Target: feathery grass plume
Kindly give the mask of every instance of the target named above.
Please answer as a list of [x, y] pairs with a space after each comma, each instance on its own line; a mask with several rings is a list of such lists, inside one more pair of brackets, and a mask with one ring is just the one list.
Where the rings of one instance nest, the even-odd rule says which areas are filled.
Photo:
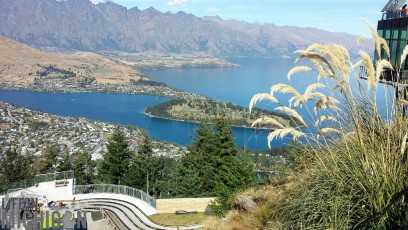
[[365, 66], [367, 71], [368, 79], [374, 79], [375, 77], [375, 71], [374, 66], [369, 55], [365, 52], [364, 51], [360, 51], [359, 54]]
[[313, 70], [310, 67], [306, 66], [299, 66], [292, 68], [288, 73], [287, 77], [289, 81], [290, 80], [292, 75], [299, 72], [307, 72]]
[[306, 126], [306, 124], [301, 115], [298, 114], [294, 109], [284, 106], [279, 106], [281, 107], [277, 107], [275, 110], [281, 111], [286, 113], [290, 116], [294, 118], [298, 121], [302, 123], [302, 124]]
[[337, 122], [337, 119], [335, 117], [327, 115], [323, 115], [325, 116], [320, 116], [316, 121], [314, 125], [317, 126], [323, 122], [323, 121], [330, 120], [336, 122]]
[[320, 128], [320, 133], [324, 134], [332, 132], [330, 133], [343, 133], [339, 130], [334, 128], [322, 128], [321, 130]]
[[351, 89], [349, 88], [344, 84], [346, 82], [344, 81], [339, 81], [338, 84], [337, 84], [333, 87], [333, 91], [334, 91], [339, 88], [342, 93], [346, 92], [347, 91]]
[[377, 54], [378, 54], [380, 58], [381, 56], [381, 41], [380, 43], [378, 34], [377, 30], [366, 20], [363, 20], [365, 24], [367, 24], [375, 41], [376, 48]]
[[401, 59], [400, 68], [399, 66], [400, 70], [401, 70], [405, 64], [406, 59], [408, 54], [408, 45], [406, 45], [403, 50], [403, 52], [400, 59]]
[[313, 59], [309, 60], [313, 63], [318, 72], [318, 80], [319, 82], [321, 77], [322, 77], [326, 79], [327, 75], [326, 72], [318, 60]]
[[402, 140], [403, 142], [401, 146], [401, 154], [404, 154], [405, 152], [408, 140], [408, 133], [406, 133]]
[[272, 95], [277, 92], [287, 93], [291, 93], [300, 100], [302, 100], [303, 99], [301, 94], [293, 87], [289, 85], [281, 83], [279, 84], [273, 85], [271, 88], [271, 95]]
[[408, 101], [403, 99], [398, 99], [397, 102], [397, 104], [402, 105], [408, 105]]
[[292, 107], [292, 103], [294, 107], [302, 106], [306, 101], [310, 100], [314, 97], [322, 97], [327, 96], [319, 92], [313, 92], [313, 90], [315, 90], [319, 88], [325, 88], [327, 87], [323, 84], [319, 83], [316, 83], [309, 85], [306, 89], [302, 97], [295, 96], [289, 99], [289, 106]]
[[390, 49], [387, 42], [384, 38], [380, 37], [378, 39], [380, 43], [385, 51], [386, 54], [389, 59], [390, 57]]
[[384, 59], [380, 59], [382, 60], [378, 60], [376, 64], [376, 73], [375, 78], [369, 78], [369, 83], [372, 89], [375, 90], [377, 83], [380, 79], [382, 73], [385, 68], [387, 68], [393, 70], [393, 68], [390, 62]]
[[282, 139], [286, 136], [290, 134], [293, 137], [292, 140], [297, 140], [301, 137], [306, 135], [302, 132], [294, 128], [286, 128], [284, 129], [278, 129], [274, 131], [269, 134], [267, 139], [268, 141], [268, 147], [271, 148], [271, 143], [275, 138], [278, 139], [278, 138]]
[[334, 55], [333, 54], [329, 49], [328, 46], [320, 44], [312, 44], [305, 50], [308, 52], [313, 51], [313, 50], [324, 55], [329, 58], [330, 63], [332, 63], [333, 67], [337, 70], [341, 69], [340, 68], [339, 64], [340, 64], [338, 57]]
[[327, 96], [326, 95], [320, 92], [313, 92], [311, 93], [310, 93], [306, 99], [306, 100], [310, 100], [317, 97], [319, 98]]
[[319, 83], [316, 83], [309, 85], [306, 89], [303, 95], [303, 97], [308, 98], [309, 98], [311, 94], [312, 94], [314, 90], [321, 88], [327, 88], [326, 85]]
[[[339, 66], [344, 78], [348, 83], [349, 81], [348, 72], [348, 68], [347, 63], [348, 63], [350, 58], [347, 49], [339, 45], [329, 45], [329, 50], [333, 50], [332, 51], [337, 58], [339, 62]], [[346, 60], [346, 56], [347, 58], [349, 60]]]
[[280, 122], [273, 118], [269, 117], [265, 117], [267, 116], [260, 118], [256, 120], [252, 123], [252, 127], [254, 127], [259, 124], [271, 124], [279, 127], [280, 128], [286, 128], [285, 126], [280, 123]]
[[360, 36], [358, 36], [357, 39], [357, 43], [360, 47], [360, 43], [363, 43], [365, 46], [367, 44], [366, 40], [364, 40], [366, 39]]
[[334, 70], [333, 68], [327, 60], [328, 59], [326, 59], [318, 53], [314, 52], [308, 52], [303, 50], [299, 50], [294, 53], [298, 53], [301, 54], [296, 60], [296, 62], [303, 59], [308, 58], [306, 59], [312, 60], [314, 59], [319, 61], [325, 65], [329, 71], [329, 72], [328, 76], [336, 78], [335, 77], [336, 75]]
[[340, 104], [340, 102], [336, 99], [332, 97], [328, 96], [327, 96], [320, 98], [316, 103], [314, 109], [316, 115], [321, 109], [331, 108], [329, 109], [339, 110], [338, 106], [335, 104]]
[[362, 60], [359, 60], [355, 62], [351, 67], [351, 69], [354, 69], [361, 66], [363, 62]]
[[254, 105], [258, 102], [264, 100], [269, 100], [277, 104], [279, 104], [279, 102], [273, 95], [265, 93], [259, 93], [261, 94], [257, 94], [254, 96], [252, 98], [249, 105], [249, 110], [251, 114]]

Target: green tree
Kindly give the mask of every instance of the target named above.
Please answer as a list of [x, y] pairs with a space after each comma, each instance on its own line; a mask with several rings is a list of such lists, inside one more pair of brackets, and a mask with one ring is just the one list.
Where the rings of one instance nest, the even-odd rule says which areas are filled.
[[214, 192], [216, 176], [217, 159], [216, 144], [216, 137], [214, 133], [214, 127], [206, 124], [202, 124], [196, 129], [195, 134], [196, 134], [194, 139], [192, 145], [188, 147], [189, 151], [182, 160], [183, 167], [186, 169], [184, 173], [192, 172], [191, 178], [196, 178], [194, 195], [203, 197], [204, 196], [213, 196], [216, 194]]
[[57, 158], [59, 151], [58, 146], [54, 145], [50, 145], [52, 146], [47, 146], [43, 154], [35, 158], [33, 168], [34, 174], [38, 174], [53, 173], [57, 168], [58, 162]]
[[129, 163], [132, 155], [129, 149], [128, 140], [125, 135], [121, 127], [117, 127], [114, 132], [112, 136], [109, 140], [107, 146], [107, 152], [103, 154], [103, 158], [100, 162], [98, 169], [98, 178], [101, 182], [105, 183], [114, 184], [120, 184], [124, 176], [128, 171], [129, 167]]
[[231, 208], [233, 197], [237, 192], [250, 186], [253, 182], [253, 164], [250, 157], [243, 155], [246, 153], [239, 154], [238, 149], [235, 143], [231, 128], [231, 127], [226, 119], [222, 117], [217, 120], [216, 130], [217, 128], [216, 139], [217, 165], [215, 191], [217, 198], [212, 205], [214, 210], [218, 215], [222, 215]]
[[68, 152], [65, 152], [57, 167], [57, 171], [61, 172], [66, 171], [72, 170], [73, 168], [72, 161], [70, 156]]
[[145, 191], [150, 194], [160, 195], [160, 189], [159, 182], [163, 180], [164, 175], [165, 177], [164, 168], [164, 164], [165, 162], [164, 157], [153, 156], [153, 146], [150, 138], [148, 134], [143, 131], [142, 133], [143, 137], [143, 141], [140, 145], [136, 155], [133, 156], [130, 164], [130, 168], [124, 179], [124, 183], [128, 185]]
[[30, 161], [28, 156], [25, 156], [15, 150], [7, 150], [4, 154], [0, 154], [0, 184], [5, 185], [22, 180], [30, 176]]
[[93, 184], [95, 180], [95, 174], [96, 162], [92, 160], [92, 155], [89, 153], [84, 153], [80, 154], [76, 154], [75, 159], [73, 167], [75, 175], [76, 183], [80, 185]]

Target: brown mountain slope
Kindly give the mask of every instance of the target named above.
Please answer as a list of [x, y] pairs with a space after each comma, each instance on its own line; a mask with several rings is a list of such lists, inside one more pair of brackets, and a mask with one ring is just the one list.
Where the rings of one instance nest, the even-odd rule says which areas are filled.
[[21, 43], [9, 39], [4, 37], [0, 37], [0, 83], [33, 84], [35, 78], [45, 78], [60, 77], [69, 78], [74, 82], [82, 81], [87, 78], [94, 79], [99, 83], [114, 83], [112, 84], [128, 83], [131, 79], [138, 80], [144, 76], [139, 72], [135, 70], [129, 65], [123, 63], [116, 60], [112, 60], [98, 54], [82, 52], [67, 55], [46, 53], [33, 48]]

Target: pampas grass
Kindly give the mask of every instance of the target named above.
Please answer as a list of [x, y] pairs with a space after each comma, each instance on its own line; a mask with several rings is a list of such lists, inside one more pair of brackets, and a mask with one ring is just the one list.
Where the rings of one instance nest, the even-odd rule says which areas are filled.
[[263, 117], [258, 119], [253, 122], [252, 127], [255, 127], [260, 124], [268, 124], [279, 127], [280, 128], [285, 128], [280, 122], [273, 118], [269, 117]]
[[258, 102], [262, 101], [263, 100], [267, 100], [271, 101], [275, 103], [279, 103], [279, 102], [273, 95], [265, 93], [259, 93], [261, 94], [257, 94], [251, 99], [249, 107], [250, 112], [252, 112], [252, 109], [254, 105]]
[[[408, 101], [402, 99], [396, 100], [394, 90], [389, 90], [388, 86], [378, 84], [383, 70], [392, 69], [389, 60], [389, 48], [373, 27], [369, 25], [376, 43], [376, 49], [379, 57], [388, 56], [386, 60], [379, 60], [375, 66], [367, 53], [360, 51], [360, 60], [352, 61], [344, 46], [315, 44], [306, 49], [297, 51], [300, 60], [310, 61], [310, 68], [318, 73], [315, 83], [311, 83], [302, 95], [295, 87], [288, 84], [279, 84], [272, 86], [270, 94], [256, 94], [250, 102], [250, 110], [261, 100], [270, 100], [280, 112], [287, 114], [292, 120], [292, 126], [283, 124], [271, 118], [261, 118], [255, 121], [253, 125], [271, 124], [276, 128], [271, 130], [266, 140], [270, 148], [276, 139], [291, 137], [296, 147], [291, 152], [290, 170], [289, 177], [281, 180], [275, 187], [269, 188], [273, 196], [267, 196], [259, 202], [258, 207], [250, 211], [233, 211], [222, 220], [218, 220], [217, 228], [222, 229], [401, 229], [408, 225], [408, 119], [397, 108], [406, 108]], [[363, 84], [355, 68], [362, 64], [366, 67], [368, 84]], [[376, 103], [380, 86], [385, 86], [383, 97], [387, 98], [385, 105]], [[311, 70], [302, 66], [293, 68], [288, 74], [289, 81], [295, 73]], [[288, 102], [278, 100], [277, 93], [292, 94]], [[401, 58], [404, 64], [408, 51], [406, 47]], [[297, 110], [302, 104], [307, 112], [300, 114]], [[383, 48], [385, 55], [380, 54]], [[387, 112], [380, 113], [381, 109]]]
[[[393, 102], [385, 108], [377, 103], [378, 83], [384, 70], [392, 70], [393, 68], [387, 59], [378, 60], [374, 65], [368, 54], [362, 51], [359, 52], [360, 60], [352, 62], [347, 51], [343, 46], [315, 44], [304, 50], [296, 51], [300, 55], [297, 60], [305, 59], [310, 61], [313, 68], [318, 73], [317, 82], [309, 85], [304, 94], [300, 94], [294, 87], [288, 84], [278, 84], [271, 87], [272, 96], [277, 92], [292, 94], [288, 107], [283, 101], [274, 102], [277, 106], [277, 110], [290, 116], [296, 125], [280, 127], [271, 131], [267, 138], [268, 146], [272, 146], [274, 140], [290, 136], [295, 143], [301, 147], [297, 155], [303, 163], [295, 177], [291, 191], [283, 194], [278, 204], [273, 206], [274, 211], [270, 218], [271, 222], [278, 223], [282, 229], [395, 229], [408, 225], [406, 206], [408, 198], [408, 153], [407, 149], [408, 127], [407, 118], [393, 108], [408, 104], [407, 100], [395, 100], [394, 90], [385, 90], [383, 96]], [[381, 50], [385, 51], [385, 56], [389, 58], [390, 50], [384, 39], [379, 37], [375, 29], [369, 25], [376, 43], [376, 49], [379, 57], [383, 57]], [[359, 74], [354, 69], [362, 64], [366, 67], [368, 86], [358, 83], [355, 90], [350, 82], [358, 82]], [[313, 113], [300, 114], [296, 111], [299, 106], [304, 105], [308, 101], [314, 101]], [[303, 66], [292, 68], [288, 75], [289, 81], [295, 73], [311, 70]], [[400, 62], [405, 64], [408, 48], [405, 48]], [[380, 113], [379, 106], [387, 111], [386, 117]], [[250, 109], [256, 104], [251, 101]], [[321, 76], [326, 80], [320, 83]], [[264, 123], [269, 119], [263, 118]], [[307, 112], [311, 109], [306, 106]]]
[[287, 77], [289, 81], [291, 79], [292, 75], [296, 74], [294, 73], [303, 72], [307, 72], [313, 70], [310, 67], [306, 66], [299, 66], [292, 68], [288, 73]]

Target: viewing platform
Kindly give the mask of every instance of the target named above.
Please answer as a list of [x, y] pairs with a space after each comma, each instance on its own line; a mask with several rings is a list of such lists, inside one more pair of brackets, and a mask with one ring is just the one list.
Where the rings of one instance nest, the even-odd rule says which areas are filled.
[[[63, 203], [62, 209], [71, 213], [78, 211], [82, 212], [87, 216], [88, 229], [98, 229], [102, 230], [113, 229], [127, 229], [131, 230], [136, 229], [158, 229], [165, 230], [188, 229], [201, 229], [202, 225], [172, 227], [162, 226], [150, 220], [149, 216], [158, 213], [156, 207], [156, 199], [148, 194], [141, 190], [122, 185], [101, 184], [83, 185], [76, 185], [73, 171], [54, 173], [38, 175], [30, 179], [25, 180], [0, 188], [0, 206], [4, 198], [5, 205], [10, 200], [21, 198], [37, 199], [40, 209], [36, 207], [32, 210], [41, 211], [59, 210], [59, 202]], [[183, 203], [183, 208], [194, 208], [202, 212], [206, 206], [212, 199], [183, 199], [185, 200], [176, 199], [173, 203], [168, 201], [162, 204], [163, 208], [170, 208], [179, 207], [178, 203]], [[93, 216], [99, 216], [96, 220]], [[198, 200], [203, 203], [198, 204]]]

